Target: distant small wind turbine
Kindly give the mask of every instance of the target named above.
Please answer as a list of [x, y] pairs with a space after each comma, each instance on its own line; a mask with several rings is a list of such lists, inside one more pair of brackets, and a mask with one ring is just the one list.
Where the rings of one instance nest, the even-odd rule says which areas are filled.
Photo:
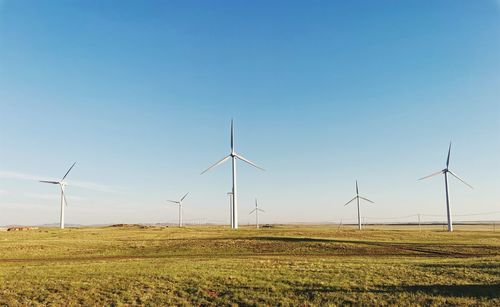
[[60, 222], [60, 229], [64, 229], [64, 212], [65, 204], [67, 207], [67, 202], [64, 190], [67, 185], [65, 179], [76, 163], [75, 161], [73, 164], [66, 173], [60, 181], [48, 181], [40, 180], [40, 182], [45, 183], [53, 184], [57, 184], [60, 186], [61, 192], [61, 203]]
[[178, 204], [178, 216], [179, 220], [178, 223], [179, 227], [181, 227], [183, 226], [182, 215], [182, 203], [185, 198], [186, 198], [189, 193], [188, 191], [179, 201], [170, 200], [166, 200], [172, 203]]
[[344, 205], [345, 206], [346, 206], [352, 202], [352, 201], [357, 200], [357, 207], [358, 225], [358, 229], [361, 230], [361, 226], [360, 209], [360, 199], [364, 200], [371, 203], [375, 203], [374, 202], [366, 198], [359, 196], [359, 192], [357, 180], [356, 181], [356, 196]]
[[448, 175], [448, 173], [450, 174], [472, 189], [473, 187], [449, 169], [450, 156], [451, 148], [451, 143], [450, 141], [449, 148], [446, 163], [446, 168], [442, 170], [432, 174], [419, 179], [420, 180], [421, 180], [441, 174], [444, 174], [445, 182], [446, 201], [447, 213], [448, 231], [452, 233], [453, 229], [451, 214], [451, 211], [449, 199]]
[[234, 135], [233, 120], [231, 120], [231, 149], [230, 154], [214, 164], [200, 174], [205, 173], [211, 169], [225, 162], [231, 158], [232, 164], [232, 223], [232, 229], [238, 229], [237, 201], [237, 193], [236, 170], [236, 160], [238, 159], [247, 163], [259, 169], [264, 171], [264, 169], [258, 166], [249, 160], [240, 155], [235, 152], [234, 145]]
[[259, 222], [258, 213], [259, 211], [264, 213], [265, 211], [259, 208], [258, 207], [258, 202], [256, 198], [255, 201], [255, 209], [254, 209], [248, 214], [251, 214], [255, 212], [256, 222], [256, 227], [258, 230], [259, 226]]

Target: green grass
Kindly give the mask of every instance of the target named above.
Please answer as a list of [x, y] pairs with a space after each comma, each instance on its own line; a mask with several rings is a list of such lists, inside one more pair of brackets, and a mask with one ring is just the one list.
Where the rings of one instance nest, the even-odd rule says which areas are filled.
[[422, 230], [390, 227], [357, 231], [350, 228], [339, 230], [334, 226], [281, 226], [270, 229], [243, 228], [235, 232], [223, 227], [149, 228], [131, 226], [118, 228], [42, 229], [17, 232], [0, 232], [0, 305], [231, 305], [336, 305], [341, 304], [364, 305], [500, 305], [500, 233], [472, 228], [449, 233], [433, 229]]

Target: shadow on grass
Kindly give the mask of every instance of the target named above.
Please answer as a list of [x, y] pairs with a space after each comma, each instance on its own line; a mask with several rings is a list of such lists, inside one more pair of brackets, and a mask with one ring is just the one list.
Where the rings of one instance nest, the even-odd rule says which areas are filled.
[[[313, 243], [317, 242], [328, 243], [339, 243], [372, 246], [394, 251], [399, 251], [404, 253], [423, 254], [430, 256], [444, 257], [472, 257], [492, 255], [488, 253], [481, 253], [476, 251], [480, 251], [485, 247], [481, 246], [475, 246], [467, 245], [467, 247], [477, 250], [471, 253], [456, 252], [462, 247], [466, 245], [460, 244], [449, 244], [444, 246], [441, 244], [397, 243], [391, 242], [369, 241], [363, 240], [344, 240], [324, 238], [292, 237], [264, 236], [262, 237], [251, 237], [246, 239], [288, 242], [300, 242]], [[446, 248], [451, 249], [453, 250], [446, 250]], [[494, 250], [498, 251], [499, 249]]]
[[475, 269], [488, 270], [500, 270], [500, 262], [496, 263], [469, 263], [465, 264], [449, 263], [427, 263], [419, 265], [422, 267], [429, 268], [443, 269], [454, 268], [454, 269], [459, 268]]
[[459, 285], [450, 285], [437, 284], [433, 285], [395, 285], [379, 286], [374, 289], [350, 288], [330, 286], [318, 287], [300, 287], [293, 289], [295, 293], [312, 299], [320, 293], [355, 293], [359, 294], [366, 293], [386, 293], [392, 296], [404, 293], [427, 295], [432, 297], [436, 296], [449, 297], [461, 297], [489, 299], [496, 299], [500, 298], [500, 284], [481, 284]]
[[483, 284], [461, 285], [418, 285], [396, 286], [380, 286], [375, 289], [365, 289], [353, 288], [349, 289], [336, 287], [314, 287], [310, 288], [296, 289], [295, 292], [306, 296], [313, 297], [315, 293], [341, 292], [344, 293], [388, 293], [392, 294], [403, 293], [415, 293], [433, 296], [456, 297], [468, 297], [475, 298], [496, 299], [500, 298], [500, 284]]
[[457, 297], [491, 298], [500, 298], [500, 284], [473, 284], [471, 285], [419, 285], [397, 286], [386, 286], [379, 288], [382, 292], [388, 292], [392, 293], [399, 292], [422, 293], [433, 295]]

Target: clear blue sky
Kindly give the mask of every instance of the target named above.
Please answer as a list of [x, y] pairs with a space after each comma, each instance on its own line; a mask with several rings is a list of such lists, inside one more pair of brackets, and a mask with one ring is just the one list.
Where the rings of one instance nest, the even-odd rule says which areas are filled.
[[[67, 223], [165, 222], [177, 220], [177, 210], [164, 201], [191, 192], [185, 203], [185, 219], [224, 223], [229, 219], [227, 193], [231, 188], [229, 163], [201, 176], [200, 172], [229, 152], [229, 119], [235, 118], [237, 151], [267, 169], [265, 173], [239, 163], [239, 179], [241, 224], [254, 220], [249, 214], [256, 196], [265, 212], [262, 222], [336, 222], [355, 218], [355, 207], [342, 207], [354, 194], [354, 179], [359, 180], [361, 194], [377, 203], [362, 208], [362, 215], [373, 218], [405, 216], [418, 213], [441, 215], [429, 219], [444, 220], [445, 211], [443, 178], [437, 177], [418, 183], [416, 179], [443, 168], [449, 140], [453, 141], [451, 167], [475, 187], [473, 191], [455, 180], [450, 181], [453, 214], [481, 213], [500, 210], [500, 3], [496, 1], [85, 1], [24, 1], [0, 0], [0, 225], [57, 223], [59, 214], [57, 187], [38, 183], [35, 179], [58, 179], [74, 161], [79, 161], [69, 176]], [[500, 219], [498, 215], [469, 217], [473, 219]]]

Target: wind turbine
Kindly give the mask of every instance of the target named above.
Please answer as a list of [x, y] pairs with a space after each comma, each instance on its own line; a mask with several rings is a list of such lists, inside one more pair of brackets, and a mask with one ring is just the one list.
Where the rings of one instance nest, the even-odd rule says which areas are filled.
[[180, 228], [181, 227], [183, 226], [182, 215], [182, 203], [185, 198], [186, 198], [189, 193], [188, 191], [179, 201], [170, 200], [166, 200], [172, 203], [178, 204], [178, 212], [179, 220], [178, 224]]
[[64, 229], [64, 212], [65, 204], [67, 207], [67, 202], [64, 190], [67, 185], [65, 179], [76, 163], [75, 161], [72, 166], [71, 166], [63, 177], [60, 181], [48, 181], [40, 180], [40, 182], [45, 183], [53, 184], [57, 184], [60, 186], [61, 192], [61, 203], [60, 222], [60, 229]]
[[450, 205], [449, 198], [448, 176], [448, 172], [450, 174], [472, 189], [473, 187], [449, 169], [450, 156], [451, 148], [451, 143], [450, 141], [449, 148], [446, 163], [446, 168], [442, 170], [432, 174], [419, 179], [420, 180], [421, 180], [441, 174], [444, 174], [445, 182], [446, 201], [447, 213], [448, 231], [451, 232], [453, 231], [453, 227], [452, 222]]
[[232, 164], [232, 229], [238, 229], [237, 201], [237, 193], [236, 170], [236, 160], [238, 159], [251, 165], [259, 169], [264, 171], [264, 169], [258, 166], [249, 160], [240, 155], [235, 152], [234, 143], [234, 135], [233, 120], [231, 120], [231, 149], [230, 154], [214, 164], [200, 174], [205, 173], [211, 169], [225, 162], [231, 158]]
[[257, 230], [259, 227], [259, 223], [258, 214], [259, 210], [261, 212], [266, 212], [263, 210], [258, 208], [258, 203], [256, 198], [255, 200], [255, 209], [250, 212], [249, 214], [253, 214], [251, 213], [255, 212], [256, 220], [256, 226]]
[[349, 204], [355, 200], [357, 200], [357, 207], [358, 225], [358, 229], [361, 230], [361, 226], [360, 211], [360, 199], [364, 200], [371, 203], [375, 203], [374, 202], [368, 199], [361, 196], [359, 196], [359, 192], [357, 180], [356, 181], [356, 196], [344, 205], [345, 206]]

